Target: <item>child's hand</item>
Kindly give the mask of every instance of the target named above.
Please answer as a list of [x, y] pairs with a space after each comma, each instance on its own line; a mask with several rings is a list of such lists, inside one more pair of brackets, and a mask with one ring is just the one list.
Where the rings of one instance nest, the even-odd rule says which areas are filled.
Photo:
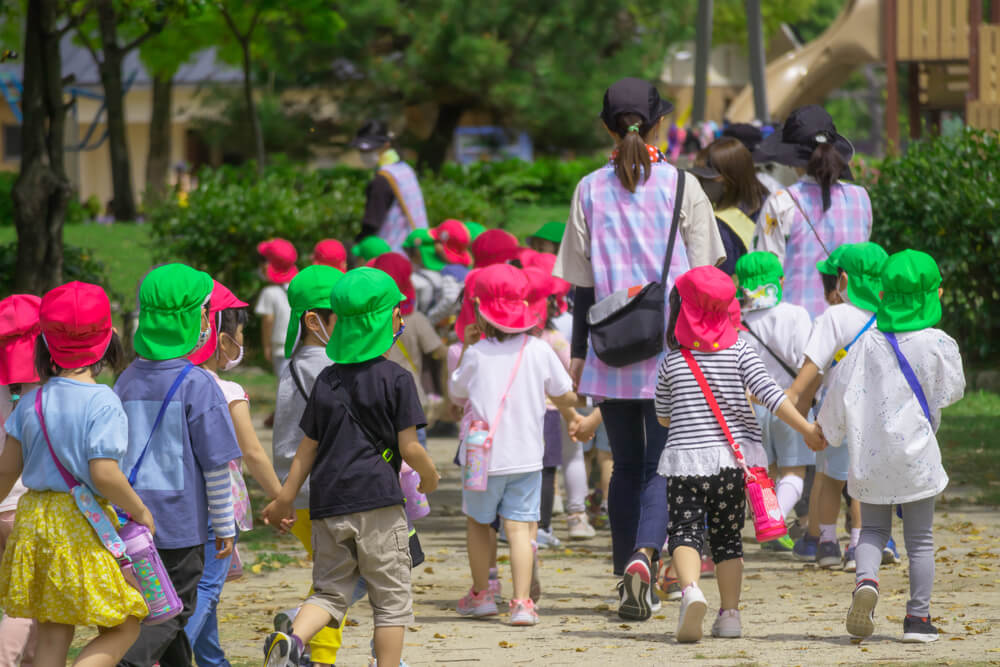
[[226, 538], [216, 538], [215, 543], [217, 552], [215, 558], [219, 560], [229, 557], [232, 553], [234, 546], [234, 537], [228, 537]]
[[286, 533], [295, 522], [295, 515], [294, 508], [289, 504], [277, 498], [267, 505], [262, 512], [262, 517], [265, 523], [274, 527], [281, 533]]
[[143, 504], [141, 511], [137, 514], [133, 515], [132, 519], [149, 530], [151, 535], [155, 535], [155, 528], [153, 516], [147, 507]]
[[808, 447], [813, 451], [821, 451], [828, 446], [821, 428], [818, 423], [814, 423], [810, 424], [811, 428], [809, 432], [805, 436], [805, 440]]
[[479, 341], [482, 334], [477, 323], [471, 323], [465, 327], [464, 334], [465, 340], [465, 344], [469, 346], [473, 345]]
[[417, 490], [422, 493], [427, 494], [433, 493], [438, 487], [440, 476], [435, 468], [432, 475], [427, 477], [421, 475]]
[[599, 411], [595, 410], [590, 414], [586, 416], [582, 416], [575, 425], [575, 429], [571, 426], [569, 433], [574, 440], [581, 443], [591, 441], [594, 437], [596, 432], [603, 420]]

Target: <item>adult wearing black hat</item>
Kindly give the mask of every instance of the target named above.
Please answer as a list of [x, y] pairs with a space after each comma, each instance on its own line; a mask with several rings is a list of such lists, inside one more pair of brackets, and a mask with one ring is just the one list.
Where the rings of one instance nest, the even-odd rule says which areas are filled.
[[757, 222], [754, 245], [756, 250], [771, 251], [783, 262], [785, 277], [783, 293], [786, 301], [802, 306], [816, 319], [827, 307], [822, 280], [815, 266], [840, 245], [868, 241], [871, 232], [872, 212], [868, 192], [861, 186], [844, 182], [840, 178], [850, 178], [849, 163], [855, 152], [851, 143], [838, 133], [829, 114], [820, 106], [810, 105], [793, 111], [780, 130], [763, 140], [754, 155], [756, 162], [774, 162], [793, 167], [800, 178], [796, 183], [771, 195], [765, 203]]
[[366, 204], [361, 231], [355, 241], [371, 236], [377, 236], [385, 240], [394, 251], [400, 251], [406, 238], [412, 230], [427, 227], [427, 216], [421, 189], [415, 171], [402, 160], [391, 144], [393, 136], [384, 122], [370, 119], [358, 132], [351, 145], [358, 149], [363, 165], [376, 170], [373, 178], [366, 188]]
[[[658, 356], [615, 367], [600, 359], [590, 338], [588, 314], [597, 299], [600, 307], [632, 287], [658, 281], [664, 272], [667, 293], [677, 277], [693, 266], [720, 264], [726, 257], [708, 198], [696, 179], [683, 177], [652, 144], [661, 121], [673, 108], [649, 82], [627, 77], [607, 88], [600, 118], [616, 145], [608, 165], [584, 177], [577, 186], [553, 274], [576, 285], [571, 372], [580, 392], [599, 402], [615, 462], [608, 496], [615, 573], [622, 575], [620, 617], [645, 621], [659, 602], [653, 590], [654, 565], [667, 535], [666, 479], [656, 473], [668, 432], [659, 424], [652, 399]], [[671, 244], [671, 229], [678, 230]]]

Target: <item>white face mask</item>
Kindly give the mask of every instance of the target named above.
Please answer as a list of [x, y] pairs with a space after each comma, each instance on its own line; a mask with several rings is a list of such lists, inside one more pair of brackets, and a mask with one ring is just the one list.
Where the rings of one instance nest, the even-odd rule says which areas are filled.
[[226, 360], [222, 368], [223, 371], [228, 371], [238, 366], [242, 362], [244, 355], [244, 346], [239, 345], [239, 351], [235, 359], [229, 359], [223, 350], [220, 342], [218, 349], [219, 356]]
[[324, 345], [329, 344], [330, 336], [326, 330], [321, 318], [317, 316], [317, 321], [319, 325], [322, 332], [322, 341]]
[[380, 156], [378, 151], [361, 151], [360, 156], [362, 166], [366, 168], [373, 168], [378, 166]]

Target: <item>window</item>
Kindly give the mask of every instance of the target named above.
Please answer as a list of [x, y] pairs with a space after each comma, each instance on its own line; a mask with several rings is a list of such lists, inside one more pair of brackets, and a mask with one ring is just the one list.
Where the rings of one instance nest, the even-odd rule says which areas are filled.
[[4, 124], [2, 137], [3, 143], [3, 161], [16, 161], [20, 160], [22, 151], [21, 136], [21, 125]]

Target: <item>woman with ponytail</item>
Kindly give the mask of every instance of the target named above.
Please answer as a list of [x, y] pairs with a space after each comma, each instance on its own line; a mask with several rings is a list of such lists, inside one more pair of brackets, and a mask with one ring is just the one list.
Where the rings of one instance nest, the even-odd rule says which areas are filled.
[[771, 251], [782, 261], [785, 277], [783, 292], [785, 300], [805, 307], [814, 319], [827, 307], [821, 275], [816, 268], [817, 262], [824, 261], [839, 245], [866, 242], [871, 235], [872, 213], [868, 193], [863, 187], [840, 180], [851, 179], [849, 164], [854, 152], [852, 144], [838, 133], [829, 114], [819, 106], [811, 105], [794, 110], [781, 129], [764, 140], [754, 155], [754, 162], [775, 162], [795, 168], [800, 179], [788, 188], [774, 192], [765, 202], [757, 222], [754, 244], [756, 250]]
[[675, 208], [679, 207], [679, 221], [664, 292], [668, 294], [675, 278], [694, 266], [719, 264], [725, 260], [725, 252], [708, 198], [695, 178], [680, 179], [680, 174], [650, 142], [654, 142], [661, 120], [674, 109], [648, 81], [629, 77], [615, 83], [606, 91], [600, 118], [616, 145], [608, 165], [584, 177], [577, 186], [553, 275], [576, 285], [570, 372], [580, 393], [592, 397], [602, 410], [614, 461], [609, 497], [614, 572], [623, 577], [619, 615], [630, 620], [647, 620], [659, 602], [652, 585], [660, 550], [665, 542], [667, 527], [666, 481], [655, 472], [668, 433], [657, 421], [653, 400], [657, 357], [615, 368], [598, 359], [589, 338], [588, 311], [594, 303], [618, 291], [661, 280]]

